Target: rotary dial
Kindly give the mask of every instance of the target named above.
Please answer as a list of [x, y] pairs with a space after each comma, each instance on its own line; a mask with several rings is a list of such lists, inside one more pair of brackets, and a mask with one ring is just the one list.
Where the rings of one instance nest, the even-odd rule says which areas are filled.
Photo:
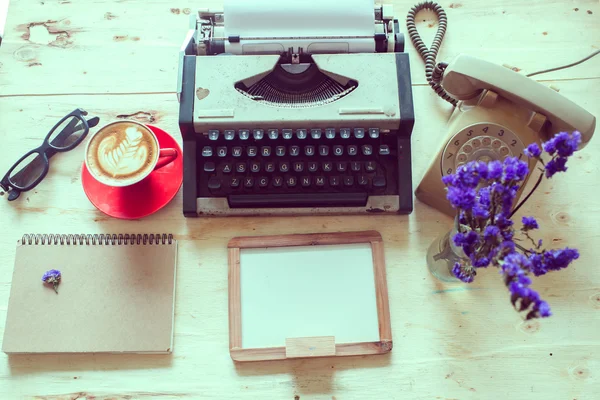
[[492, 123], [478, 123], [466, 127], [451, 138], [448, 142], [442, 154], [441, 165], [442, 176], [454, 173], [459, 167], [471, 161], [479, 160], [485, 162], [496, 160], [502, 160], [507, 157], [516, 156], [519, 158], [523, 157], [524, 144], [516, 134], [503, 126]]

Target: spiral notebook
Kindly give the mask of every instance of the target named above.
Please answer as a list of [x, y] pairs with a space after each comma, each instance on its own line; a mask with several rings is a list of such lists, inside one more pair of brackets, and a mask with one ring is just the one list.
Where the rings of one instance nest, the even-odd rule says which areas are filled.
[[[177, 242], [171, 235], [113, 234], [107, 235], [26, 235], [18, 242], [2, 347], [4, 353], [171, 353], [173, 348], [173, 331], [177, 246]], [[54, 269], [61, 271], [61, 279], [55, 291], [52, 285], [42, 282], [45, 272]]]

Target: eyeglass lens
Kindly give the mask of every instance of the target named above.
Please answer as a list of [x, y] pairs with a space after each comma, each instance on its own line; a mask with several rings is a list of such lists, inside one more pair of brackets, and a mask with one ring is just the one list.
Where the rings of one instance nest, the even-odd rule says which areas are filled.
[[63, 120], [52, 132], [49, 138], [49, 142], [51, 146], [57, 149], [65, 149], [71, 146], [80, 139], [85, 132], [85, 126], [82, 120], [74, 116]]
[[42, 174], [45, 167], [45, 163], [43, 157], [37, 152], [31, 154], [24, 159], [14, 168], [9, 177], [10, 184], [16, 188], [25, 188], [34, 183]]

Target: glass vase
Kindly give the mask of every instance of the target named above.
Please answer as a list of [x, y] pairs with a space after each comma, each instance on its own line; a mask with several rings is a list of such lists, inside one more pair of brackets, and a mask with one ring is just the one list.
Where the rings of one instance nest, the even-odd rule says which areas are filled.
[[455, 263], [467, 258], [462, 249], [454, 244], [453, 238], [458, 230], [458, 218], [455, 218], [453, 226], [450, 230], [441, 235], [432, 242], [428, 249], [426, 258], [428, 268], [431, 274], [441, 281], [450, 283], [454, 283], [462, 282], [451, 273]]

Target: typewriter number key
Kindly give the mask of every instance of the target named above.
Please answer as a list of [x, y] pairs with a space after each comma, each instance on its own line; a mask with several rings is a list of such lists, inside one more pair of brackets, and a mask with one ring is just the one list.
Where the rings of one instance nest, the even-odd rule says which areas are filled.
[[245, 129], [241, 129], [240, 131], [239, 129], [239, 136], [241, 140], [247, 140], [249, 137], [249, 130]]
[[341, 128], [340, 130], [340, 134], [341, 138], [346, 139], [350, 138], [351, 134], [351, 132], [350, 128]]
[[369, 136], [374, 139], [378, 138], [380, 133], [380, 132], [379, 128], [369, 128]]
[[225, 130], [224, 132], [224, 136], [226, 140], [233, 140], [235, 136], [235, 131], [233, 130]]
[[335, 137], [335, 129], [333, 128], [326, 128], [325, 131], [325, 135], [327, 139], [334, 139]]
[[320, 139], [321, 137], [321, 129], [311, 129], [311, 135], [312, 139]]
[[296, 132], [298, 139], [306, 139], [307, 135], [307, 129], [298, 129]]
[[254, 130], [253, 131], [253, 136], [255, 140], [259, 140], [263, 139], [264, 135], [264, 130], [260, 129], [256, 129]]
[[210, 140], [217, 140], [219, 136], [219, 131], [217, 130], [209, 130], [208, 132], [208, 136]]
[[292, 129], [282, 129], [282, 137], [285, 139], [291, 139], [293, 137], [293, 133]]
[[279, 134], [278, 133], [278, 129], [269, 129], [268, 131], [268, 135], [270, 139], [275, 140], [277, 139]]
[[354, 134], [355, 138], [360, 139], [364, 138], [365, 132], [364, 128], [355, 128], [354, 130]]

